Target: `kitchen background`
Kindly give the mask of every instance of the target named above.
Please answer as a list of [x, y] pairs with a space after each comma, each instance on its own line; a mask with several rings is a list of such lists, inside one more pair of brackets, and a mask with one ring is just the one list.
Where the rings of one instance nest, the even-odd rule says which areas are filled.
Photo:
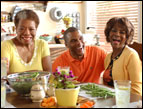
[[[87, 45], [97, 45], [102, 47], [109, 52], [111, 51], [111, 47], [110, 44], [106, 43], [105, 37], [104, 34], [104, 30], [106, 22], [112, 17], [119, 16], [125, 16], [129, 18], [131, 20], [135, 27], [135, 34], [134, 41], [141, 42], [142, 44], [142, 1], [1, 1], [1, 41], [4, 40], [10, 39], [16, 36], [15, 31], [14, 22], [13, 24], [13, 19], [16, 13], [17, 12], [22, 9], [31, 9], [35, 11], [38, 15], [40, 19], [40, 24], [38, 28], [37, 34], [37, 38], [41, 38], [45, 40], [48, 42], [51, 49], [51, 54], [54, 58], [58, 56], [60, 54], [66, 49], [63, 43], [64, 43], [62, 38], [64, 30], [69, 26], [73, 26], [79, 28], [82, 32]], [[60, 45], [54, 44], [56, 43], [61, 43]], [[69, 25], [65, 25], [68, 21]]]
[[[81, 6], [82, 3], [80, 2], [75, 2], [75, 1], [70, 3], [62, 2], [47, 1], [47, 3], [48, 4], [44, 5], [44, 2], [38, 2], [32, 1], [30, 2], [26, 1], [24, 2], [20, 1], [14, 2], [10, 1], [12, 2], [1, 2], [1, 13], [4, 12], [11, 13], [11, 17], [13, 16], [13, 12], [16, 6], [17, 6], [16, 10], [15, 10], [16, 12], [20, 10], [21, 9], [25, 9], [23, 8], [29, 9], [33, 9], [39, 16], [40, 20], [40, 24], [38, 28], [37, 35], [38, 36], [42, 35], [43, 34], [48, 34], [52, 36], [54, 36], [58, 34], [63, 29], [65, 30], [66, 28], [64, 23], [62, 19], [60, 20], [54, 21], [56, 20], [51, 19], [51, 11], [53, 14], [57, 14], [56, 11], [62, 13], [58, 13], [63, 17], [67, 15], [67, 14], [72, 17], [76, 19], [75, 20], [80, 20], [78, 21], [76, 22], [80, 23], [78, 22], [83, 22], [82, 20], [83, 20], [80, 16], [83, 16], [83, 12]], [[13, 22], [11, 23], [3, 23], [2, 27], [5, 26], [9, 26], [14, 25]], [[82, 32], [83, 30], [82, 26], [83, 27], [82, 23], [81, 23], [80, 27], [78, 26], [79, 30], [80, 28]], [[57, 10], [53, 8], [58, 8], [58, 10]], [[78, 13], [80, 15], [78, 16], [77, 15]], [[77, 17], [79, 18], [77, 19], [75, 18]], [[25, 3], [26, 2], [28, 3]], [[60, 18], [60, 15], [59, 16]]]

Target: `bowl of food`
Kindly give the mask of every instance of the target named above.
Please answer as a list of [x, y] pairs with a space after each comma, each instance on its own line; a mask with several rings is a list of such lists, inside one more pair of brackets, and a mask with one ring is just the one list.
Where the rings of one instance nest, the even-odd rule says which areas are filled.
[[[30, 94], [31, 88], [33, 85], [38, 83], [41, 84], [41, 80], [40, 79], [41, 75], [43, 75], [43, 73], [41, 72], [24, 72], [20, 73], [17, 73], [8, 75], [7, 78], [8, 81], [11, 87], [20, 95], [25, 96], [29, 96]], [[46, 72], [47, 76], [47, 78], [49, 74], [47, 73]]]

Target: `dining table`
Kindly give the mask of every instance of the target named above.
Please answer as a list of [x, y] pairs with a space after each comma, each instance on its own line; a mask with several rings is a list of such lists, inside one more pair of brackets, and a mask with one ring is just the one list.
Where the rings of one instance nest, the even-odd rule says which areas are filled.
[[[6, 106], [4, 107], [9, 108], [40, 108], [40, 102], [31, 102], [33, 101], [29, 98], [31, 97], [25, 97], [21, 96], [13, 90], [11, 88], [11, 91], [7, 92], [6, 95]], [[95, 104], [94, 108], [110, 108], [108, 107], [112, 108], [114, 108], [112, 107], [116, 105], [115, 97], [111, 97], [107, 98], [99, 98], [95, 100]], [[130, 96], [130, 103], [135, 103], [133, 102], [137, 103], [138, 101], [142, 101], [142, 96], [135, 94], [131, 93]], [[85, 95], [86, 96], [82, 95], [78, 95], [81, 97], [89, 99], [94, 100], [95, 97], [88, 97]], [[109, 88], [112, 90], [114, 90], [114, 88], [110, 88], [111, 87], [105, 86], [103, 87], [107, 87], [109, 90]], [[102, 86], [104, 85], [100, 85]]]

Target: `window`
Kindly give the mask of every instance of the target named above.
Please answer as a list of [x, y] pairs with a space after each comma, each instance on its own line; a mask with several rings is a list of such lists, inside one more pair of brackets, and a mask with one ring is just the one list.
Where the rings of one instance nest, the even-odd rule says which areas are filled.
[[95, 27], [96, 34], [99, 34], [100, 36], [100, 42], [102, 42], [108, 45], [106, 42], [106, 41], [104, 33], [104, 29], [107, 22], [110, 18], [117, 16], [123, 16], [128, 18], [133, 24], [135, 28], [135, 32], [134, 39], [132, 40], [137, 41], [138, 41], [138, 23], [139, 18], [138, 20], [139, 11], [138, 9], [139, 5], [139, 1], [87, 1], [86, 4], [87, 8], [86, 8], [87, 13], [86, 17], [87, 15], [87, 20], [86, 27]]

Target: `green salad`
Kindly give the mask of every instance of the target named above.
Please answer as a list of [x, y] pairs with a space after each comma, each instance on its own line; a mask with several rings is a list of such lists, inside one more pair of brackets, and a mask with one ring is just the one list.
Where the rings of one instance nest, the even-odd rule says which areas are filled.
[[18, 79], [28, 79], [37, 78], [35, 77], [39, 76], [39, 72], [35, 72], [31, 74], [23, 75], [19, 76]]
[[33, 74], [33, 72], [30, 74], [31, 73], [19, 74], [19, 77], [15, 80], [17, 81], [12, 81], [11, 84], [12, 88], [17, 92], [20, 94], [24, 94], [22, 95], [26, 94], [29, 94], [32, 86], [35, 84], [40, 82], [40, 80], [37, 80], [37, 78], [39, 74], [38, 72], [34, 72]]
[[13, 89], [20, 94], [26, 94], [30, 93], [31, 87], [39, 81], [35, 81], [29, 82], [31, 81], [27, 82], [14, 82], [12, 85]]

